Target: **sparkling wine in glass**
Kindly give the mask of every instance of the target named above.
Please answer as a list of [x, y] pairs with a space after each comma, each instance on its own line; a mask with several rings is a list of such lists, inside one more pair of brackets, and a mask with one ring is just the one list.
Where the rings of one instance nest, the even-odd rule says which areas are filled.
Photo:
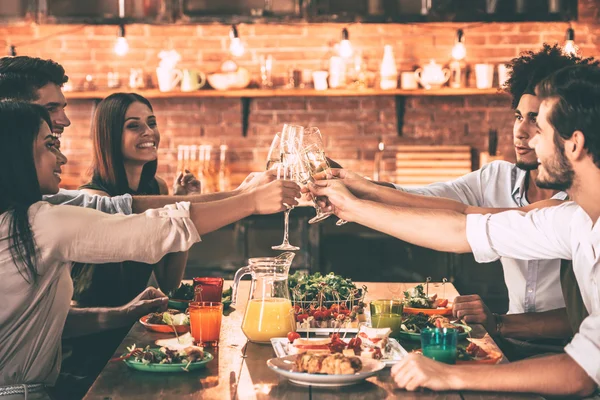
[[[302, 136], [304, 129], [302, 126], [285, 124], [281, 133], [279, 149], [279, 157], [278, 161], [273, 162], [273, 168], [277, 168], [277, 179], [284, 179], [298, 181], [298, 141]], [[289, 244], [289, 215], [294, 206], [288, 206], [284, 214], [284, 237], [281, 245], [271, 247], [276, 250], [290, 251], [299, 250], [299, 247]], [[273, 149], [268, 156], [267, 167], [271, 162], [277, 158], [271, 154], [277, 150]], [[277, 138], [273, 139], [275, 143]]]
[[[305, 175], [304, 184], [314, 180], [313, 177], [316, 174], [330, 169], [329, 163], [325, 155], [324, 146], [319, 129], [315, 127], [309, 127], [304, 132], [301, 142], [301, 159], [304, 165], [307, 175]], [[324, 211], [318, 203], [316, 198], [311, 194], [317, 215], [308, 221], [312, 224], [317, 223], [331, 216], [334, 213]]]

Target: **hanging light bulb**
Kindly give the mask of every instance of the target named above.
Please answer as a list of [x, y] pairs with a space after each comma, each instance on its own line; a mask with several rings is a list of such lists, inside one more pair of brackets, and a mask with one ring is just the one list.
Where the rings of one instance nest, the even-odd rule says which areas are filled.
[[231, 54], [235, 57], [239, 57], [243, 55], [245, 51], [244, 45], [239, 37], [239, 34], [236, 25], [232, 25], [230, 31], [230, 43], [229, 50]]
[[114, 48], [114, 52], [119, 56], [123, 56], [127, 54], [129, 50], [129, 47], [128, 42], [125, 36], [125, 28], [124, 24], [119, 26], [118, 36], [115, 43]]
[[566, 40], [563, 49], [564, 54], [568, 55], [577, 56], [579, 52], [579, 48], [575, 45], [574, 40], [574, 31], [572, 28], [568, 28], [566, 32]]
[[462, 29], [458, 29], [460, 30], [457, 30], [456, 41], [454, 46], [452, 49], [452, 57], [453, 59], [458, 61], [463, 60], [466, 56], [466, 48], [464, 42], [465, 42], [464, 33]]
[[467, 66], [464, 60], [466, 55], [465, 39], [463, 29], [458, 29], [456, 35], [456, 40], [451, 52], [452, 60], [449, 64], [450, 74], [449, 85], [453, 88], [461, 88], [466, 86], [466, 70]]
[[353, 53], [353, 49], [351, 43], [349, 39], [349, 33], [347, 29], [348, 28], [343, 28], [341, 35], [341, 39], [339, 49], [339, 55], [343, 58], [347, 58], [345, 59], [352, 57]]

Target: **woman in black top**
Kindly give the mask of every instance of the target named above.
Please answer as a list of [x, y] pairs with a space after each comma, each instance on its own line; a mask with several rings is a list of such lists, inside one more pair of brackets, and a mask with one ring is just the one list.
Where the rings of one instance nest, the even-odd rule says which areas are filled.
[[[93, 152], [93, 177], [91, 181], [80, 188], [86, 193], [113, 196], [126, 194], [137, 195], [165, 195], [169, 193], [165, 181], [156, 175], [157, 167], [157, 154], [160, 138], [155, 116], [150, 102], [142, 96], [131, 93], [117, 93], [109, 96], [99, 103], [92, 124]], [[108, 268], [99, 268], [89, 265], [75, 267], [73, 275], [75, 287], [74, 299], [82, 306], [90, 307], [107, 306], [120, 306], [130, 301], [145, 288], [153, 271], [161, 289], [165, 292], [178, 287], [182, 278], [187, 259], [187, 253], [173, 253], [165, 256], [158, 264], [152, 265], [137, 263], [133, 265], [114, 264]], [[193, 192], [200, 187], [191, 185], [189, 192]]]

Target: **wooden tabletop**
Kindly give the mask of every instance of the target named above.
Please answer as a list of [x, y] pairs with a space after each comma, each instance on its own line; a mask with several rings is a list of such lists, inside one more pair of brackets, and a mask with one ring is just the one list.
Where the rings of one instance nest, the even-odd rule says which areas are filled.
[[[108, 363], [87, 394], [84, 400], [153, 399], [311, 399], [327, 400], [342, 399], [379, 399], [400, 397], [414, 399], [540, 399], [540, 396], [492, 393], [456, 392], [437, 393], [428, 391], [411, 393], [396, 388], [390, 376], [389, 368], [361, 384], [343, 388], [329, 389], [299, 386], [290, 383], [267, 367], [266, 360], [275, 356], [271, 345], [261, 345], [248, 342], [241, 329], [242, 320], [249, 291], [249, 281], [243, 281], [240, 286], [237, 306], [223, 318], [218, 351], [208, 349], [215, 356], [215, 360], [207, 364], [207, 368], [199, 371], [165, 374], [141, 372], [129, 369], [123, 362]], [[120, 355], [126, 352], [126, 347], [136, 344], [139, 348], [153, 343], [158, 339], [172, 337], [172, 335], [149, 332], [137, 322], [114, 354]], [[367, 285], [368, 290], [366, 300], [396, 297], [403, 291], [416, 285], [412, 283], [371, 283], [357, 283], [357, 286]], [[459, 294], [451, 283], [446, 284], [445, 294], [440, 283], [430, 284], [429, 292], [452, 299]], [[473, 325], [472, 337], [479, 339], [489, 346], [498, 347], [480, 325]], [[400, 342], [409, 351], [419, 346], [406, 342]], [[232, 282], [226, 282], [224, 287], [228, 287]]]

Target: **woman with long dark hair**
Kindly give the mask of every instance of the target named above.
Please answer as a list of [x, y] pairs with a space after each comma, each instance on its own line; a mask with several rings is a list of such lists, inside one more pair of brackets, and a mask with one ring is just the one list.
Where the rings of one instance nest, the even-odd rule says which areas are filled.
[[43, 195], [58, 193], [61, 163], [56, 154], [56, 138], [52, 135], [48, 112], [41, 106], [16, 102], [0, 102], [0, 218], [0, 332], [0, 395], [36, 393], [30, 398], [47, 399], [42, 393], [44, 385], [53, 386], [58, 375], [61, 361], [60, 342], [73, 291], [70, 275], [72, 262], [93, 263], [98, 264], [128, 260], [155, 263], [168, 253], [187, 251], [192, 244], [200, 240], [200, 235], [222, 227], [253, 213], [271, 213], [283, 211], [286, 204], [297, 204], [295, 197], [299, 197], [299, 187], [291, 181], [275, 181], [231, 198], [198, 204], [183, 202], [135, 215], [106, 214], [90, 209], [68, 206], [57, 206], [41, 201]]
[[[157, 154], [160, 141], [160, 135], [151, 103], [146, 98], [134, 93], [116, 93], [109, 96], [99, 103], [92, 122], [93, 158], [93, 176], [91, 181], [81, 187], [84, 192], [106, 196], [130, 195], [167, 195], [168, 191], [165, 181], [156, 175], [157, 167]], [[128, 302], [144, 290], [153, 271], [159, 286], [165, 293], [178, 287], [182, 279], [187, 259], [187, 253], [176, 253], [168, 255], [154, 266], [136, 263], [99, 268], [91, 265], [78, 265], [74, 268], [73, 277], [75, 284], [75, 298], [81, 306], [91, 307], [104, 306], [120, 306]], [[186, 194], [193, 188], [193, 182], [178, 192]], [[110, 290], [111, 296], [106, 296]]]

